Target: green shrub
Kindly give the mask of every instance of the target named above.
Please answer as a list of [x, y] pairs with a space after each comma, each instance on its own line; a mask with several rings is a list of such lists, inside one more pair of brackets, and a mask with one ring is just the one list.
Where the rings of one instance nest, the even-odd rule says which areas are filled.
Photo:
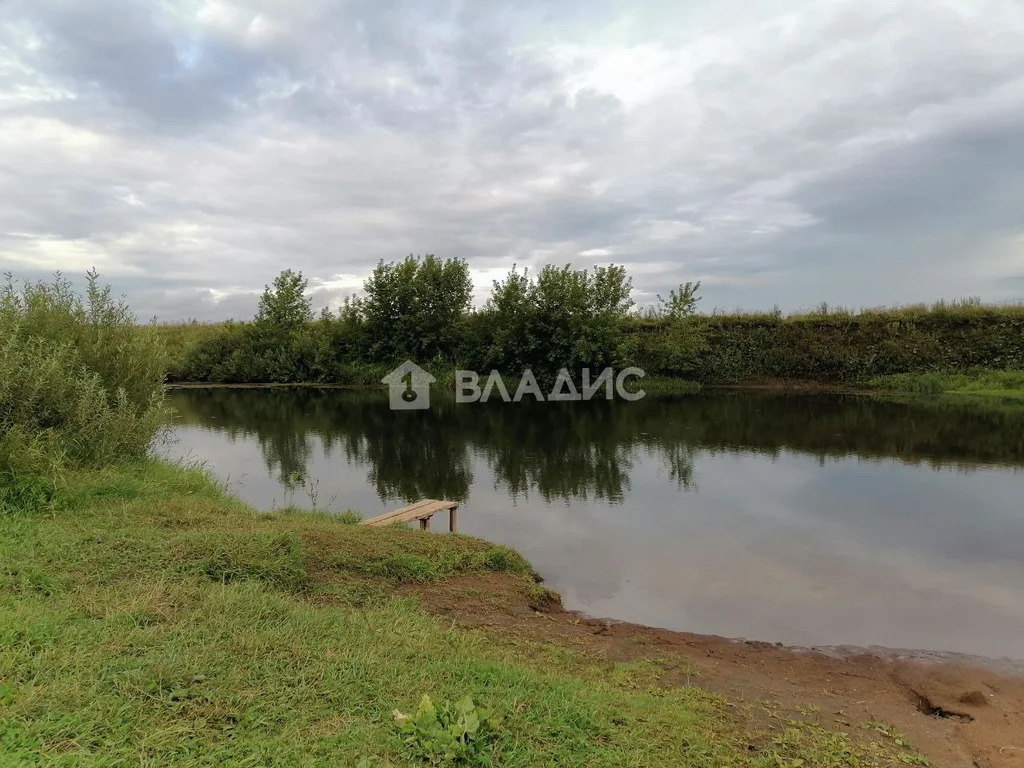
[[90, 272], [85, 300], [78, 298], [67, 281], [58, 276], [52, 283], [34, 283], [17, 290], [10, 278], [0, 292], [0, 474], [8, 479], [1, 503], [8, 507], [18, 505], [36, 506], [51, 497], [58, 477], [65, 467], [94, 467], [144, 456], [165, 419], [162, 377], [163, 350], [147, 329], [140, 329], [125, 305], [111, 301], [109, 289], [99, 287], [96, 275]]
[[495, 281], [490, 300], [480, 317], [491, 329], [490, 344], [483, 364], [500, 372], [517, 374], [529, 367], [540, 378], [549, 378], [562, 367], [577, 374], [583, 367], [602, 368], [616, 364], [620, 360], [624, 325], [631, 307], [631, 282], [622, 266], [599, 267], [592, 271], [572, 269], [569, 265], [560, 268], [544, 266], [532, 279], [525, 270], [521, 275], [514, 267], [504, 281]]
[[401, 262], [379, 263], [365, 284], [366, 297], [359, 307], [370, 343], [370, 354], [374, 360], [389, 362], [408, 358], [424, 362], [442, 358], [452, 358], [456, 343], [454, 332], [456, 325], [468, 310], [472, 293], [472, 283], [467, 262], [460, 259], [442, 260], [430, 253], [420, 259], [411, 255]]
[[244, 360], [249, 347], [249, 330], [246, 324], [229, 321], [215, 327], [214, 333], [206, 334], [196, 334], [196, 340], [190, 344], [181, 344], [183, 359], [172, 367], [174, 380], [216, 383], [237, 382], [240, 365]]
[[415, 713], [409, 717], [395, 709], [394, 714], [397, 725], [409, 752], [414, 758], [435, 766], [443, 766], [464, 764], [477, 765], [494, 765], [487, 752], [487, 746], [495, 737], [500, 724], [497, 719], [492, 718], [489, 711], [477, 708], [469, 695], [452, 704], [444, 700], [435, 706], [428, 695], [424, 694]]
[[[774, 379], [791, 379], [855, 383], [886, 375], [937, 373], [983, 368], [1007, 370], [1024, 368], [1024, 306], [942, 306], [935, 308], [910, 308], [852, 314], [835, 313], [788, 317], [777, 315], [713, 315], [694, 318], [706, 342], [682, 375], [707, 383], [732, 383]], [[627, 346], [639, 351], [631, 361], [651, 373], [675, 373], [659, 370], [657, 358], [646, 352], [652, 345], [648, 338], [663, 332], [670, 322], [665, 318], [633, 320], [627, 330]]]
[[228, 322], [221, 325], [219, 332], [203, 336], [194, 344], [187, 347], [184, 359], [173, 371], [176, 380], [222, 383], [283, 383], [313, 380], [314, 365], [318, 357], [317, 335], [312, 332], [312, 315], [309, 298], [305, 294], [308, 282], [301, 274], [285, 269], [264, 289], [254, 320], [249, 323]]
[[110, 287], [100, 285], [97, 273], [88, 272], [85, 297], [80, 296], [69, 281], [58, 274], [51, 282], [26, 283], [19, 289], [8, 274], [6, 283], [0, 290], [0, 342], [13, 338], [41, 340], [56, 344], [65, 344], [76, 350], [81, 364], [98, 377], [108, 399], [115, 401], [122, 390], [134, 406], [145, 408], [162, 389], [167, 360], [165, 351], [153, 326], [140, 326], [125, 302], [113, 300]]
[[671, 290], [667, 300], [658, 295], [660, 306], [649, 314], [658, 321], [645, 333], [632, 333], [627, 335], [624, 342], [624, 355], [631, 363], [640, 364], [648, 374], [696, 377], [700, 375], [700, 355], [705, 352], [707, 345], [703, 326], [696, 317], [696, 308], [700, 298], [697, 293], [701, 285], [699, 281], [680, 285], [678, 290]]

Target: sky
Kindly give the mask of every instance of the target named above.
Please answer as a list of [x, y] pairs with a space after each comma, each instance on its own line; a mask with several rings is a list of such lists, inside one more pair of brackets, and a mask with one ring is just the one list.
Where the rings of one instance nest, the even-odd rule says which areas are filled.
[[94, 267], [144, 318], [213, 320], [250, 317], [264, 285], [286, 267], [306, 274], [315, 306], [332, 305], [356, 291], [377, 262], [425, 252], [469, 261], [478, 304], [511, 266], [625, 264], [641, 307], [685, 280], [703, 281], [701, 309], [803, 309], [821, 304], [862, 307], [975, 296], [992, 302], [1024, 298], [1024, 0], [673, 0], [505, 2], [410, 0], [0, 0], [0, 270], [33, 280], [58, 270], [75, 277]]

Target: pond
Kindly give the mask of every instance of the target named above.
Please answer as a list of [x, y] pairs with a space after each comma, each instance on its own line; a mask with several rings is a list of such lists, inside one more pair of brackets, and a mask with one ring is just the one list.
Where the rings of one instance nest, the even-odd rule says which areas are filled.
[[289, 505], [356, 510], [369, 517], [424, 497], [459, 500], [459, 531], [505, 544], [522, 552], [571, 610], [661, 627], [797, 645], [875, 645], [1024, 658], [1024, 408], [963, 402], [889, 401], [860, 396], [711, 391], [695, 395], [648, 396], [639, 401], [458, 404], [436, 396], [429, 410], [391, 411], [385, 392], [330, 389], [175, 389], [169, 396], [178, 413], [169, 456], [203, 462], [234, 493], [263, 511]]

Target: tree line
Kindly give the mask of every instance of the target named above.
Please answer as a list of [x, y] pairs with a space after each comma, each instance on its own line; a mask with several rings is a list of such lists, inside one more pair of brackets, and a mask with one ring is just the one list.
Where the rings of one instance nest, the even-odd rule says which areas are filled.
[[467, 262], [428, 255], [378, 264], [365, 283], [363, 297], [346, 299], [338, 308], [314, 315], [303, 274], [285, 269], [264, 292], [253, 320], [212, 325], [181, 325], [160, 328], [170, 352], [170, 380], [221, 383], [329, 383], [375, 386], [393, 366], [408, 358], [430, 370], [444, 384], [451, 384], [455, 368], [517, 376], [529, 368], [547, 385], [563, 367], [575, 376], [583, 369], [636, 366], [653, 376], [707, 383], [739, 383], [781, 379], [856, 384], [895, 374], [949, 373], [979, 369], [1024, 370], [1024, 305], [985, 305], [976, 300], [855, 312], [822, 304], [813, 312], [787, 317], [777, 310], [767, 313], [699, 314], [700, 283], [686, 282], [642, 312], [631, 301], [632, 282], [623, 266], [609, 265], [589, 270], [549, 265], [532, 272], [513, 267], [505, 278], [494, 282], [484, 306], [471, 307], [472, 285]]
[[306, 278], [299, 272], [284, 270], [265, 288], [252, 322], [231, 322], [188, 347], [173, 375], [182, 380], [218, 382], [311, 382], [378, 383], [382, 372], [407, 358], [440, 373], [457, 368], [517, 374], [529, 367], [541, 378], [553, 376], [561, 367], [571, 371], [621, 365], [642, 351], [648, 359], [658, 355], [658, 370], [683, 370], [702, 344], [694, 319], [699, 284], [684, 284], [662, 303], [661, 315], [669, 325], [655, 340], [626, 334], [633, 310], [632, 283], [624, 267], [612, 265], [589, 270], [546, 265], [534, 273], [514, 267], [504, 279], [495, 282], [483, 308], [471, 308], [472, 284], [467, 261], [429, 255], [379, 263], [365, 282], [363, 297], [349, 297], [334, 311], [326, 308], [314, 317]]

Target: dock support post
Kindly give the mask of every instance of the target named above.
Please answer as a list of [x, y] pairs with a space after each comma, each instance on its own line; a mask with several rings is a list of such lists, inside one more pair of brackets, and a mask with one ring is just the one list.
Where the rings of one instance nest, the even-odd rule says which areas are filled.
[[450, 510], [449, 525], [449, 530], [453, 533], [457, 531], [457, 519], [458, 505], [454, 505]]
[[420, 519], [420, 530], [429, 530], [430, 517]]

